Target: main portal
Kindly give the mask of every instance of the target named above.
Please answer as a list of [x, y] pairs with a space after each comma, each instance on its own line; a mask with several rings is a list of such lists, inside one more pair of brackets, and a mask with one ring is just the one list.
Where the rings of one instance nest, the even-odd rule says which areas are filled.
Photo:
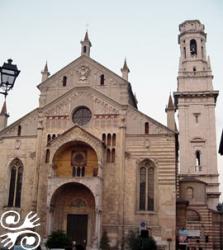
[[85, 248], [87, 244], [87, 237], [88, 219], [88, 215], [84, 214], [68, 214], [67, 217], [67, 234], [71, 240], [76, 242], [76, 245], [81, 245], [85, 250]]

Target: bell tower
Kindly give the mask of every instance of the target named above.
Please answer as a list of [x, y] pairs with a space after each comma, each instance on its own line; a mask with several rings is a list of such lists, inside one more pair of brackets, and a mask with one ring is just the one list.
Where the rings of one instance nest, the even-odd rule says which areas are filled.
[[197, 20], [188, 20], [179, 25], [179, 29], [180, 33], [178, 37], [178, 42], [180, 46], [180, 56], [177, 88], [177, 92], [174, 93], [175, 105], [178, 111], [179, 121], [179, 143], [180, 147], [179, 158], [180, 163], [179, 170], [180, 178], [187, 177], [192, 177], [207, 184], [206, 193], [207, 191], [207, 199], [209, 208], [215, 209], [220, 195], [219, 190], [217, 163], [215, 114], [215, 107], [218, 94], [218, 91], [213, 90], [212, 80], [213, 78], [209, 59], [206, 54], [206, 35], [204, 25]]

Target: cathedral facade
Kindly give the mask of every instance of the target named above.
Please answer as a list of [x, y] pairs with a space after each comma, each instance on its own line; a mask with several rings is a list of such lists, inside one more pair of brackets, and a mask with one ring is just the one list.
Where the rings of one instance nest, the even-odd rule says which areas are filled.
[[[128, 79], [129, 69], [125, 60], [119, 76], [90, 57], [91, 43], [87, 32], [81, 44], [81, 56], [51, 76], [46, 65], [42, 73], [42, 80], [38, 87], [40, 92], [39, 107], [7, 127], [7, 113], [5, 103], [0, 116], [0, 152], [1, 156], [0, 177], [0, 213], [13, 208], [23, 216], [31, 210], [36, 211], [40, 218], [41, 225], [38, 230], [43, 240], [53, 231], [64, 230], [73, 241], [87, 249], [99, 249], [102, 232], [107, 231], [112, 249], [124, 249], [130, 231], [137, 231], [144, 226], [156, 241], [159, 249], [176, 249], [175, 243], [178, 237], [178, 230], [185, 228], [196, 230], [202, 235], [209, 236], [208, 249], [214, 249], [212, 237], [208, 230], [211, 223], [209, 214], [213, 214], [219, 198], [214, 111], [218, 92], [213, 90], [210, 63], [206, 55], [204, 26], [197, 20], [183, 22], [180, 26], [179, 42], [181, 53], [177, 90], [174, 94], [174, 103], [170, 97], [166, 108], [167, 118], [167, 126], [163, 125], [149, 116], [138, 111], [137, 102]], [[179, 131], [177, 131], [174, 117], [177, 109], [179, 114]], [[188, 221], [189, 216], [196, 219], [196, 221]]]

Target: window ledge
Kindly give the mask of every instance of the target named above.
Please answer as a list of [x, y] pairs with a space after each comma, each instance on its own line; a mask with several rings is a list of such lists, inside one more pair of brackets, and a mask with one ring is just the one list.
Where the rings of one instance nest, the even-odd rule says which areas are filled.
[[146, 211], [138, 210], [137, 209], [136, 214], [149, 214], [153, 215], [158, 214], [154, 211]]
[[17, 207], [9, 206], [5, 205], [7, 206], [3, 206], [3, 210], [6, 211], [11, 211], [11, 210], [20, 212], [22, 210], [21, 207]]

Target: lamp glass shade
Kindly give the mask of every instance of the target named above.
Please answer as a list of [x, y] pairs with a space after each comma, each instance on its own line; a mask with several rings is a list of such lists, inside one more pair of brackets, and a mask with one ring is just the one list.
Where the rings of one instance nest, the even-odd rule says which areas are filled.
[[2, 68], [1, 77], [1, 81], [4, 85], [5, 84], [13, 85], [15, 81], [16, 77], [15, 72], [12, 70], [10, 70]]
[[1, 79], [0, 87], [3, 92], [0, 93], [7, 95], [8, 91], [13, 88], [15, 81], [20, 72], [15, 64], [12, 64], [12, 60], [10, 59], [8, 59], [8, 62], [3, 64], [3, 65], [4, 66], [0, 67]]

